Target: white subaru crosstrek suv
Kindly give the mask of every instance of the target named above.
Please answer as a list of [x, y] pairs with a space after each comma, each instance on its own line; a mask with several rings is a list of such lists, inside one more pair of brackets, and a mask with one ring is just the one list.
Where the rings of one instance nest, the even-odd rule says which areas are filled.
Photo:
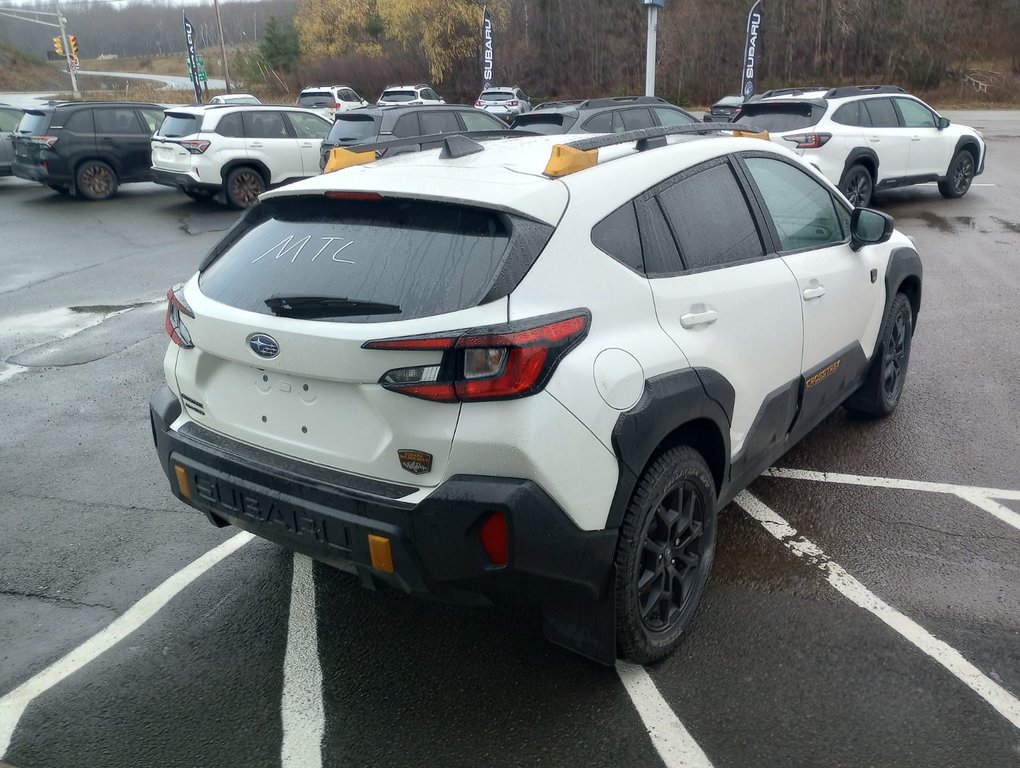
[[369, 102], [356, 93], [353, 88], [343, 85], [334, 85], [330, 86], [314, 86], [303, 89], [299, 95], [295, 106], [311, 109], [316, 111], [325, 118], [332, 121], [341, 113], [358, 109], [368, 106]]
[[417, 105], [437, 105], [446, 104], [445, 100], [426, 84], [395, 86], [386, 87], [377, 101], [377, 105], [400, 105], [404, 106]]
[[976, 130], [966, 126], [954, 124], [916, 97], [895, 86], [852, 86], [826, 89], [812, 87], [772, 90], [744, 103], [737, 118], [769, 132], [773, 141], [786, 145], [819, 170], [842, 190], [854, 205], [868, 206], [874, 191], [928, 182], [937, 182], [940, 193], [947, 198], [959, 197], [967, 193], [975, 176], [983, 173], [986, 153], [985, 144]]
[[341, 169], [267, 193], [204, 259], [196, 276], [168, 292], [166, 382], [149, 403], [156, 450], [174, 494], [219, 526], [234, 525], [360, 576], [361, 582], [462, 603], [528, 599], [540, 604], [548, 639], [608, 665], [619, 655], [644, 663], [676, 647], [703, 594], [713, 560], [718, 510], [840, 404], [871, 417], [892, 413], [903, 390], [921, 295], [921, 262], [912, 244], [882, 212], [853, 208], [833, 186], [788, 150], [759, 139], [722, 135], [701, 124], [650, 128], [616, 135], [519, 137], [481, 142], [461, 135], [391, 141], [426, 147], [376, 160], [375, 146], [333, 150]]
[[177, 107], [165, 110], [163, 122], [151, 140], [152, 181], [178, 189], [194, 199], [210, 198], [222, 190], [229, 205], [239, 209], [253, 205], [266, 189], [298, 179], [318, 174], [321, 143], [333, 125], [314, 111], [293, 107], [246, 105], [208, 105]]

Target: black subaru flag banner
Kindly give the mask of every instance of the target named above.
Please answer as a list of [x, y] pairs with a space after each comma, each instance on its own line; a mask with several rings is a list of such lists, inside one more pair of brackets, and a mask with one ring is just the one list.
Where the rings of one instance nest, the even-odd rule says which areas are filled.
[[195, 93], [195, 99], [196, 103], [202, 103], [202, 96], [201, 83], [199, 79], [196, 52], [194, 44], [194, 39], [193, 26], [184, 14], [183, 16], [184, 28], [186, 37], [188, 61]]
[[483, 8], [483, 30], [482, 47], [483, 51], [482, 64], [482, 68], [483, 90], [491, 87], [494, 79], [494, 62], [493, 37], [493, 27], [491, 18], [487, 7]]
[[764, 19], [763, 0], [757, 0], [752, 7], [748, 16], [746, 41], [741, 92], [745, 100], [756, 93], [759, 70], [761, 58], [763, 18]]

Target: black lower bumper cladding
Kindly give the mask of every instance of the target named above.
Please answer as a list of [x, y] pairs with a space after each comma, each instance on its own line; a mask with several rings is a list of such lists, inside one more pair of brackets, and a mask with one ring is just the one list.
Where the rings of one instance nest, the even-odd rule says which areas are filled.
[[[553, 642], [607, 665], [615, 662], [614, 557], [618, 531], [581, 531], [536, 483], [524, 479], [467, 475], [453, 476], [417, 505], [400, 501], [415, 488], [348, 475], [274, 454], [211, 432], [191, 422], [180, 431], [169, 429], [181, 412], [180, 402], [165, 386], [154, 395], [149, 405], [153, 435], [160, 461], [176, 497], [203, 512], [217, 526], [231, 524], [328, 564], [357, 572], [365, 587], [386, 584], [416, 595], [465, 604], [527, 602], [541, 604], [545, 634]], [[508, 564], [495, 567], [486, 554], [479, 531], [487, 518], [502, 511], [508, 526]], [[392, 554], [392, 574], [373, 567], [369, 536], [388, 538]]]

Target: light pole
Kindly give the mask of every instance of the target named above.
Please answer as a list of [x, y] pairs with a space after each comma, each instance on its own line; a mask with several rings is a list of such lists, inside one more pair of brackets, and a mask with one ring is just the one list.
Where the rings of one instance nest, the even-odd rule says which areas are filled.
[[[48, 26], [59, 29], [61, 42], [64, 53], [67, 68], [71, 82], [73, 98], [80, 99], [81, 95], [78, 87], [77, 74], [75, 68], [72, 64], [72, 55], [65, 27], [66, 20], [60, 12], [59, 2], [55, 2], [56, 12], [31, 11], [19, 8], [0, 8], [0, 15], [22, 21]], [[42, 20], [40, 16], [56, 19], [56, 23]], [[37, 18], [31, 18], [26, 14], [30, 14]], [[75, 64], [78, 59], [75, 55]]]
[[656, 46], [657, 36], [657, 21], [659, 8], [664, 7], [665, 0], [642, 0], [642, 5], [648, 7], [648, 24], [646, 53], [645, 96], [654, 96], [655, 90]]
[[222, 60], [226, 91], [228, 94], [232, 92], [229, 72], [225, 50], [225, 46], [222, 25], [218, 0], [214, 0], [214, 4], [219, 34]]

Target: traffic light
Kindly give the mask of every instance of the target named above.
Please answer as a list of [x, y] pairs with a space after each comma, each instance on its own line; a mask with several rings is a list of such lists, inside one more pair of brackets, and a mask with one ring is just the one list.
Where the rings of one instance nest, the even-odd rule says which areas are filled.
[[53, 42], [53, 46], [55, 51], [58, 55], [64, 55], [65, 53], [63, 46], [62, 38], [60, 36], [52, 37]]
[[78, 47], [77, 40], [75, 35], [68, 36], [68, 41], [71, 55], [76, 58], [78, 54]]

